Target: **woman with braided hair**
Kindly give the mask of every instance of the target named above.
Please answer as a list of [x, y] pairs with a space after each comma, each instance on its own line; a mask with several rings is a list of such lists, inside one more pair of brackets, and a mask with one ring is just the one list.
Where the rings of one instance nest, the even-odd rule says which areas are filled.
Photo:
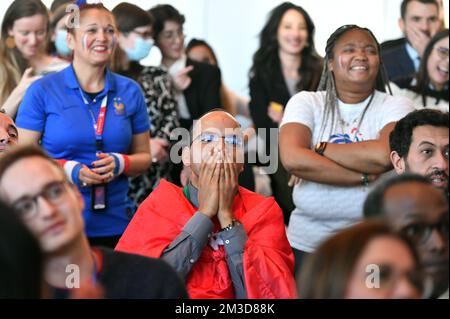
[[362, 205], [373, 181], [391, 168], [388, 136], [393, 129], [396, 122], [413, 110], [412, 102], [403, 98], [395, 98], [385, 93], [386, 79], [380, 57], [380, 45], [370, 30], [353, 25], [346, 25], [336, 30], [327, 41], [326, 53], [321, 81], [318, 92], [302, 92], [292, 97], [286, 108], [280, 131], [280, 145], [281, 159], [286, 169], [302, 181], [294, 187], [293, 198], [296, 207], [292, 213], [288, 230], [288, 237], [295, 253], [297, 266], [323, 241], [337, 231], [353, 224], [362, 218]]

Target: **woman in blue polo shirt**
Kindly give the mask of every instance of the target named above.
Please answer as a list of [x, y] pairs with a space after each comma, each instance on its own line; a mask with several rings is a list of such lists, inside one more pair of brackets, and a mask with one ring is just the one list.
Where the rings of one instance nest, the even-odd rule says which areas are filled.
[[22, 143], [40, 143], [51, 156], [61, 161], [67, 174], [73, 183], [78, 186], [84, 198], [85, 204], [84, 214], [86, 231], [92, 245], [98, 245], [114, 247], [127, 225], [131, 217], [132, 202], [127, 196], [129, 186], [127, 177], [142, 174], [150, 166], [149, 122], [143, 95], [139, 86], [134, 81], [110, 72], [106, 67], [109, 62], [116, 43], [116, 26], [112, 15], [102, 4], [90, 5], [80, 5], [80, 14], [79, 27], [69, 29], [68, 44], [75, 54], [72, 65], [62, 71], [39, 80], [32, 84], [26, 94], [20, 107], [17, 121]]

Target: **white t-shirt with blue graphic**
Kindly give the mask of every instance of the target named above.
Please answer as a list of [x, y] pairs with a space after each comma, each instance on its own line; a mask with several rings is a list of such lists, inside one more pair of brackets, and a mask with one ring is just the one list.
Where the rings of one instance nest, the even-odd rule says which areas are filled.
[[[339, 101], [339, 112], [342, 120], [332, 130], [331, 115], [324, 130], [322, 124], [326, 96], [326, 92], [301, 92], [291, 98], [286, 107], [283, 121], [280, 127], [289, 123], [298, 123], [307, 126], [312, 132], [311, 148], [319, 142], [324, 141], [337, 144], [359, 142], [377, 139], [381, 130], [388, 124], [396, 122], [414, 110], [413, 103], [408, 99], [400, 97], [393, 97], [387, 94], [376, 91], [371, 103], [358, 130], [360, 119], [370, 99], [357, 104], [346, 104]], [[293, 197], [296, 208], [292, 213], [288, 229], [288, 238], [292, 247], [305, 252], [313, 252], [318, 245], [336, 232], [361, 220], [363, 203], [371, 188], [361, 186], [353, 187], [342, 187], [326, 185], [303, 180], [294, 188]]]

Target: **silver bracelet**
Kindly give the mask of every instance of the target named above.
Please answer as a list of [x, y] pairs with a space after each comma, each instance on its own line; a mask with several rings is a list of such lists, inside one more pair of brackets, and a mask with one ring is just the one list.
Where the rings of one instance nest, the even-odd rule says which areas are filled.
[[233, 220], [229, 225], [224, 228], [221, 229], [220, 232], [227, 231], [227, 232], [231, 230], [235, 227], [241, 224], [240, 223], [240, 222], [236, 220]]

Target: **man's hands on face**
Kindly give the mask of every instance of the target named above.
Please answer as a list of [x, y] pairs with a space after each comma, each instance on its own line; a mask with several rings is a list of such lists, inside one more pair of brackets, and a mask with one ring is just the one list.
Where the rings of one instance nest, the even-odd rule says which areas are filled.
[[199, 173], [198, 184], [198, 189], [199, 211], [210, 218], [212, 218], [217, 215], [219, 204], [219, 189], [220, 169], [221, 161], [219, 161], [221, 154], [214, 149], [208, 152], [208, 158], [203, 158]]
[[208, 158], [203, 159], [200, 169], [198, 185], [199, 197], [199, 211], [212, 219], [216, 214], [222, 227], [230, 225], [234, 217], [232, 209], [233, 202], [238, 189], [238, 169], [232, 158], [231, 154], [226, 154], [223, 150], [213, 149], [209, 154]]
[[236, 194], [238, 190], [238, 178], [237, 165], [233, 162], [232, 154], [226, 153], [225, 156], [225, 160], [221, 167], [220, 173], [219, 188], [219, 205], [218, 218], [222, 228], [226, 227], [231, 224], [234, 218], [232, 207]]
[[415, 26], [408, 25], [406, 29], [406, 31], [408, 35], [408, 39], [413, 47], [422, 58], [426, 47], [431, 39], [430, 35], [425, 33], [417, 27]]

